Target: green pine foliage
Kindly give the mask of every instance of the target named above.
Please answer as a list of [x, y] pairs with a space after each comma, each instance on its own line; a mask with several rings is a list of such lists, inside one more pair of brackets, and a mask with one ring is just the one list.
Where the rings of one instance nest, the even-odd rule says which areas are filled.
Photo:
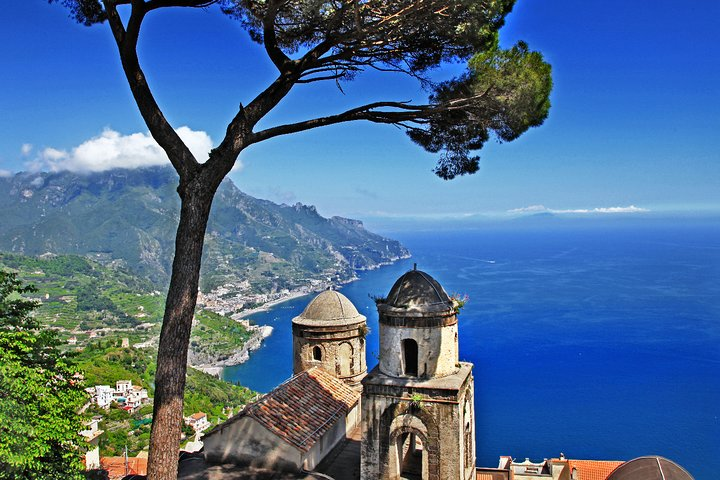
[[59, 350], [59, 340], [53, 330], [40, 330], [40, 324], [31, 314], [38, 304], [23, 297], [35, 291], [34, 287], [24, 286], [13, 273], [0, 270], [0, 479], [83, 479], [80, 447], [82, 438], [77, 434], [82, 428], [81, 418], [77, 412], [86, 400], [83, 385], [73, 358]]

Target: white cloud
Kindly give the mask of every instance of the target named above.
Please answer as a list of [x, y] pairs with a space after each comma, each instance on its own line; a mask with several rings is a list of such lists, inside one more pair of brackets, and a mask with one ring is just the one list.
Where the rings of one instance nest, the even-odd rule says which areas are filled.
[[633, 205], [622, 207], [598, 207], [590, 209], [551, 209], [541, 205], [531, 205], [531, 206], [509, 210], [506, 212], [511, 214], [528, 213], [545, 213], [543, 212], [558, 214], [605, 214], [628, 213], [641, 213], [648, 212], [651, 210]]
[[[136, 133], [128, 135], [123, 135], [111, 129], [105, 129], [99, 136], [91, 138], [70, 150], [60, 150], [50, 147], [43, 149], [35, 160], [26, 163], [26, 169], [33, 171], [45, 170], [54, 172], [64, 170], [83, 173], [104, 171], [116, 168], [137, 168], [170, 164], [165, 153], [148, 133]], [[175, 130], [180, 137], [199, 161], [204, 161], [212, 147], [212, 140], [206, 132], [193, 130], [188, 127], [184, 126]]]
[[638, 207], [631, 205], [626, 207], [617, 207], [597, 208], [593, 209], [593, 212], [602, 213], [635, 213], [648, 212], [649, 209]]
[[8, 170], [0, 169], [0, 178], [13, 176], [12, 175], [12, 172]]
[[545, 212], [550, 211], [543, 205], [530, 205], [530, 206], [508, 210], [508, 212], [513, 214], [518, 213], [534, 213]]
[[32, 144], [26, 143], [21, 146], [21, 152], [23, 156], [26, 156], [30, 154], [33, 148]]

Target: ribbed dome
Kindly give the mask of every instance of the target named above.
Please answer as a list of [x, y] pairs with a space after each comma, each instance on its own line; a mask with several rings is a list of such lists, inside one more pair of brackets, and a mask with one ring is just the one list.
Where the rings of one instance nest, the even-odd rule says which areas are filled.
[[416, 269], [407, 272], [398, 279], [391, 289], [384, 303], [384, 310], [389, 313], [396, 310], [409, 310], [433, 313], [445, 312], [453, 309], [453, 302], [438, 282], [425, 272]]
[[656, 456], [650, 456], [646, 457], [642, 457], [631, 460], [619, 466], [608, 476], [608, 480], [693, 480], [692, 476], [680, 466], [673, 462], [665, 458]]
[[299, 316], [294, 318], [292, 322], [306, 325], [331, 324], [351, 324], [365, 321], [365, 317], [359, 314], [356, 308], [347, 297], [336, 291], [332, 290], [327, 290], [322, 292], [313, 299]]

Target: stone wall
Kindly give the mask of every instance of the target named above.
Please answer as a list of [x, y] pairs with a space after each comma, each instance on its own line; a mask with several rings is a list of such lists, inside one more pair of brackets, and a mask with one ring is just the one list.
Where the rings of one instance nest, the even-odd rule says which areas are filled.
[[404, 364], [402, 344], [403, 339], [412, 339], [416, 341], [418, 346], [418, 374], [419, 378], [441, 377], [453, 374], [458, 371], [458, 352], [457, 321], [446, 326], [440, 327], [409, 328], [405, 326], [388, 325], [380, 322], [380, 369], [385, 374], [398, 377], [404, 377]]
[[[293, 368], [295, 374], [316, 366], [321, 367], [327, 372], [346, 382], [350, 386], [359, 388], [360, 382], [367, 372], [365, 348], [365, 322], [358, 324], [343, 326], [312, 327], [293, 324]], [[322, 353], [322, 359], [318, 361], [313, 358], [313, 349], [317, 345]]]
[[[473, 478], [475, 457], [474, 446], [474, 431], [470, 432], [472, 439], [468, 442], [465, 436], [465, 424], [474, 413], [466, 409], [466, 399], [471, 398], [474, 386], [469, 364], [456, 375], [465, 377], [455, 379], [459, 388], [425, 388], [420, 381], [409, 386], [398, 379], [373, 377], [377, 370], [373, 371], [364, 383], [362, 423], [363, 427], [362, 442], [361, 478], [367, 480], [375, 479], [395, 480], [400, 478], [400, 464], [398, 439], [405, 433], [414, 434], [422, 441], [424, 451], [422, 460], [423, 478], [430, 480], [468, 480]], [[470, 462], [465, 461], [465, 449], [469, 442], [471, 452], [467, 452]], [[413, 401], [414, 397], [423, 399], [418, 402]]]
[[280, 440], [251, 417], [243, 417], [229, 424], [203, 439], [206, 459], [212, 463], [231, 463], [289, 471], [296, 471], [302, 469], [303, 459], [302, 453], [297, 449]]

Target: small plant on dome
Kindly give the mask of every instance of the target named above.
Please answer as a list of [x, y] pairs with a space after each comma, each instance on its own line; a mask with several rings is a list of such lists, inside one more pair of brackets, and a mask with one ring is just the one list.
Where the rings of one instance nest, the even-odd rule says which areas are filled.
[[358, 326], [358, 333], [360, 337], [364, 339], [370, 332], [370, 331], [369, 327], [365, 324]]
[[459, 313], [460, 311], [465, 305], [469, 300], [469, 296], [466, 294], [453, 293], [450, 297], [452, 302], [455, 313]]
[[368, 297], [372, 299], [375, 303], [376, 305], [379, 304], [385, 303], [387, 299], [387, 297], [380, 295], [376, 295], [368, 294]]

